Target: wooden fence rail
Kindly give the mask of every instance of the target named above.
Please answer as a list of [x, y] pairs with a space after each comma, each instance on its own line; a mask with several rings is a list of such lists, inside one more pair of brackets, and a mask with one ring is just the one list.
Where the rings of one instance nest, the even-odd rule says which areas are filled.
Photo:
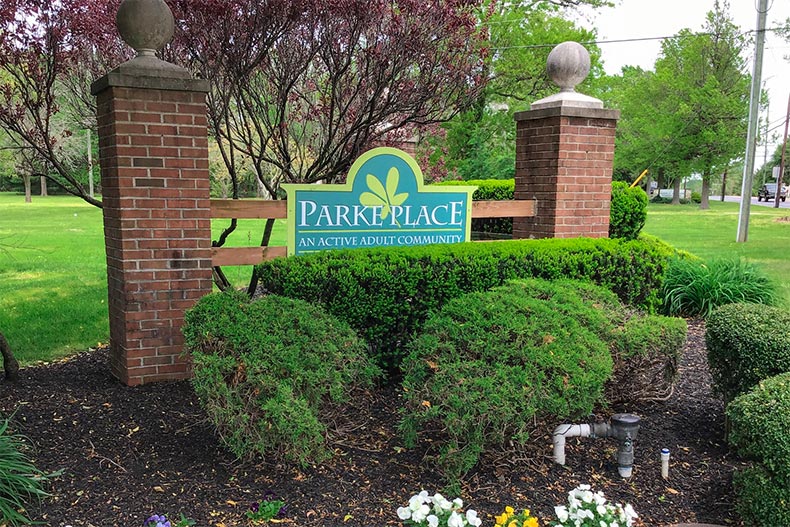
[[[214, 199], [210, 201], [212, 218], [258, 219], [287, 219], [287, 202], [283, 200], [274, 201], [268, 200], [250, 200]], [[273, 258], [287, 256], [287, 250], [285, 246], [276, 246], [262, 247], [212, 247], [212, 265], [216, 266], [235, 265], [254, 265]], [[473, 201], [472, 206], [472, 218], [486, 218], [531, 217], [535, 216], [536, 205], [534, 200], [510, 200], [508, 201]]]

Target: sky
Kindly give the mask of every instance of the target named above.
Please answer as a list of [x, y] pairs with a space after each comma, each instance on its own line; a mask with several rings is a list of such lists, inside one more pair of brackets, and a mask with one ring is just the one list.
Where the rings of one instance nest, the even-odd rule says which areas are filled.
[[[591, 24], [598, 29], [598, 41], [670, 36], [685, 28], [695, 31], [702, 31], [706, 14], [713, 8], [714, 0], [615, 0], [618, 6], [585, 13], [585, 25]], [[781, 141], [790, 93], [790, 62], [783, 57], [790, 56], [790, 43], [767, 30], [762, 75], [770, 100], [768, 115], [769, 125], [779, 137], [769, 147], [769, 155]], [[632, 65], [651, 70], [660, 51], [660, 39], [638, 42], [616, 43], [600, 43], [606, 73], [619, 73], [623, 65]], [[744, 31], [755, 30], [757, 23], [759, 0], [730, 0], [730, 13], [734, 23]], [[769, 9], [767, 17], [766, 27], [771, 28], [790, 17], [790, 0], [768, 0]], [[755, 165], [760, 166], [763, 160], [763, 148], [758, 148]], [[749, 55], [749, 72], [752, 72], [754, 50], [752, 45]]]

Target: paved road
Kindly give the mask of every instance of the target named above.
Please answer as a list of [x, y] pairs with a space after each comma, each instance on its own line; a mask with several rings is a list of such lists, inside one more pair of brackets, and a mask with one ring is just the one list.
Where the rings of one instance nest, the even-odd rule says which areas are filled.
[[[774, 207], [774, 200], [767, 201], [760, 201], [758, 202], [756, 197], [751, 197], [751, 205], [753, 206]], [[725, 201], [730, 202], [735, 202], [740, 203], [741, 199], [741, 196], [725, 196]], [[779, 208], [786, 209], [790, 208], [790, 199], [783, 202], [780, 200], [779, 204]], [[710, 196], [709, 199], [711, 201], [716, 201], [720, 200], [720, 196]]]

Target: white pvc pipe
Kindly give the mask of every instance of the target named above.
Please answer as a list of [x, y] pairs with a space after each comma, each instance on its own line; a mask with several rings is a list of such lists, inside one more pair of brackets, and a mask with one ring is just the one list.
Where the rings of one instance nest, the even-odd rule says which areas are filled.
[[565, 465], [565, 446], [566, 438], [571, 437], [590, 437], [592, 432], [590, 424], [561, 424], [553, 431], [553, 447], [554, 461], [561, 465]]

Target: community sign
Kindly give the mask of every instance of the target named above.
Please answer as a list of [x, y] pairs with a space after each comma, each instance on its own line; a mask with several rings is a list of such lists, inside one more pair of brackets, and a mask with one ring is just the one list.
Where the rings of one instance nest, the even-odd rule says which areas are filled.
[[286, 184], [282, 185], [288, 194], [288, 255], [299, 255], [323, 250], [357, 248], [380, 246], [402, 246], [456, 243], [469, 241], [471, 229], [471, 209], [474, 186], [424, 186], [422, 172], [413, 158], [404, 152], [393, 148], [376, 148], [360, 156], [352, 166], [344, 185], [316, 185]]

